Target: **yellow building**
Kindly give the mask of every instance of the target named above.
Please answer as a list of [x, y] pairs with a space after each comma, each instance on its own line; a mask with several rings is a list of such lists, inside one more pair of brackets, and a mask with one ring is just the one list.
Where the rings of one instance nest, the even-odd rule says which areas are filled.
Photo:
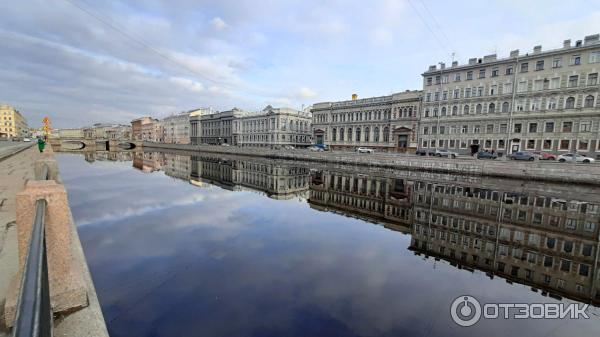
[[11, 138], [16, 137], [21, 138], [29, 136], [29, 128], [26, 119], [22, 116], [20, 112], [10, 105], [0, 104], [0, 138]]

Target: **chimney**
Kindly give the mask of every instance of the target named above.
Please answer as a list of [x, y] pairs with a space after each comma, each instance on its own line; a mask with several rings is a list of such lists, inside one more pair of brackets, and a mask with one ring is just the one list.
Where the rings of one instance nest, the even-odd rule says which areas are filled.
[[569, 39], [565, 40], [564, 40], [563, 44], [563, 48], [570, 48], [571, 46], [571, 40]]
[[538, 46], [534, 46], [533, 51], [534, 54], [537, 54], [541, 52], [542, 50], [542, 46], [540, 45], [536, 45]]
[[445, 69], [445, 63], [441, 62], [440, 64], [440, 68], [441, 70]]
[[356, 101], [358, 99], [358, 95], [354, 93], [355, 94], [351, 94], [353, 95], [351, 96], [353, 101]]
[[510, 52], [510, 56], [511, 58], [515, 58], [519, 56], [519, 50], [517, 49], [518, 50], [513, 50]]
[[594, 35], [590, 35], [585, 37], [584, 40], [584, 45], [586, 45], [597, 44], [600, 40], [600, 34], [596, 34]]
[[495, 54], [490, 54], [492, 55], [488, 55], [484, 56], [483, 60], [484, 64], [486, 62], [491, 62], [496, 60], [497, 59], [497, 55]]
[[477, 63], [477, 58], [470, 58], [468, 62], [469, 65], [473, 65]]
[[582, 45], [582, 40], [577, 40], [575, 46], [577, 47], [581, 47]]
[[458, 61], [453, 61], [452, 63], [452, 67], [454, 67], [458, 66]]
[[437, 67], [436, 65], [430, 65], [428, 71], [434, 71], [438, 68]]

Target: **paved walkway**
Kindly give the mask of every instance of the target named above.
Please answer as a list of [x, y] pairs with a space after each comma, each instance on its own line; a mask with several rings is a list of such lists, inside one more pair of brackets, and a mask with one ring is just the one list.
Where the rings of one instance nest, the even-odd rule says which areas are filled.
[[[32, 147], [17, 154], [11, 155], [17, 148], [6, 146], [0, 147], [0, 337], [7, 337], [7, 332], [4, 326], [4, 305], [6, 293], [10, 282], [12, 278], [17, 272], [17, 262], [18, 258], [17, 245], [17, 239], [15, 223], [16, 219], [15, 208], [15, 197], [16, 193], [22, 190], [27, 180], [34, 179], [34, 169], [33, 164], [36, 158], [40, 155], [36, 147]], [[18, 143], [19, 149], [24, 145]]]

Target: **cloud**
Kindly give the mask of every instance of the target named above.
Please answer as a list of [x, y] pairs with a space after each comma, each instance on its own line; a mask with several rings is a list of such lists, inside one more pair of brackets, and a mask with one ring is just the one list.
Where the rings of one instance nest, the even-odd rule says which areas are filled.
[[311, 98], [316, 96], [317, 94], [315, 91], [307, 87], [303, 87], [299, 89], [298, 95], [302, 98]]
[[227, 28], [228, 26], [224, 20], [219, 17], [214, 17], [210, 22], [210, 23], [214, 29], [218, 30], [222, 30]]

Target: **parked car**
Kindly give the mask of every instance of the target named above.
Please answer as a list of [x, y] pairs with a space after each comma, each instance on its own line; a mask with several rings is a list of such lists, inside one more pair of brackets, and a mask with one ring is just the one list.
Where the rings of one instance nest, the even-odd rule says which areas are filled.
[[534, 152], [534, 154], [536, 154], [539, 160], [555, 160], [557, 159], [556, 155], [550, 153], [544, 152]]
[[415, 153], [416, 155], [425, 156], [432, 155], [432, 154], [429, 150], [423, 149], [417, 149]]
[[330, 150], [329, 145], [323, 144], [317, 144], [313, 146], [321, 148], [324, 151], [328, 151]]
[[570, 154], [559, 155], [558, 157], [558, 161], [561, 162], [574, 162], [572, 161], [579, 163], [593, 163], [595, 160], [593, 158], [587, 157], [585, 155], [569, 153]]
[[534, 161], [535, 159], [535, 155], [532, 153], [530, 152], [521, 151], [511, 154], [509, 158], [512, 160], [517, 160]]
[[373, 154], [375, 152], [374, 149], [362, 147], [358, 147], [360, 148], [357, 148], [357, 152], [360, 153], [366, 153]]
[[440, 157], [454, 158], [458, 157], [458, 153], [450, 151], [446, 149], [436, 149], [435, 152], [435, 156]]
[[24, 137], [23, 142], [31, 142], [31, 139], [29, 138], [25, 138]]
[[290, 145], [286, 145], [282, 148], [288, 150], [294, 150], [295, 148], [294, 146]]
[[225, 143], [221, 144], [221, 146], [230, 146], [230, 144], [228, 143]]
[[311, 146], [310, 148], [309, 146], [309, 151], [318, 152], [322, 152], [324, 151], [322, 147], [316, 146]]
[[493, 153], [488, 151], [479, 151], [477, 154], [477, 159], [497, 159], [498, 156], [496, 152]]

